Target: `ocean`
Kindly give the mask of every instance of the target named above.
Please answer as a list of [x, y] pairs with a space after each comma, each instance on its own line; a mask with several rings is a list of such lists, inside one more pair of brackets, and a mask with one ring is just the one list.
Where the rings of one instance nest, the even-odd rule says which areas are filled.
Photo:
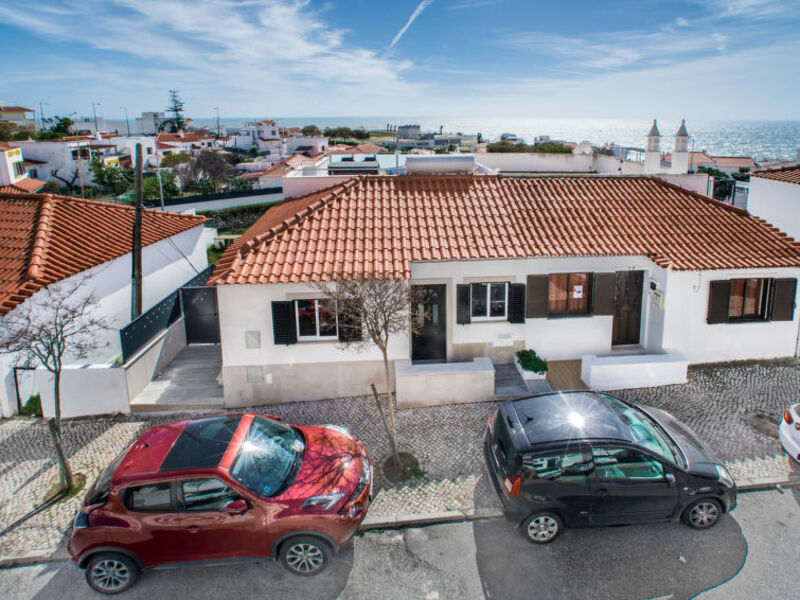
[[[221, 127], [235, 128], [246, 122], [262, 119], [273, 119], [282, 126], [302, 126], [314, 124], [321, 128], [341, 126], [353, 128], [363, 127], [370, 130], [383, 129], [388, 125], [419, 124], [423, 131], [438, 131], [442, 127], [444, 132], [470, 134], [481, 133], [485, 139], [497, 139], [504, 132], [513, 133], [531, 143], [536, 136], [547, 135], [553, 139], [577, 142], [587, 140], [598, 146], [612, 141], [621, 146], [644, 147], [646, 135], [653, 121], [645, 119], [540, 118], [530, 117], [497, 117], [477, 118], [388, 116], [384, 117], [279, 117], [266, 115], [261, 117], [220, 117]], [[687, 119], [686, 127], [691, 137], [689, 142], [695, 151], [705, 150], [711, 155], [734, 156], [750, 156], [760, 159], [766, 158], [795, 159], [800, 146], [800, 121], [743, 120], [739, 121], [694, 121]], [[657, 122], [662, 138], [662, 151], [670, 151], [673, 143], [672, 137], [681, 123], [677, 120], [666, 120]], [[192, 126], [216, 128], [216, 118], [193, 118]], [[108, 119], [107, 126], [125, 131], [125, 121]], [[131, 118], [131, 130], [135, 129]]]

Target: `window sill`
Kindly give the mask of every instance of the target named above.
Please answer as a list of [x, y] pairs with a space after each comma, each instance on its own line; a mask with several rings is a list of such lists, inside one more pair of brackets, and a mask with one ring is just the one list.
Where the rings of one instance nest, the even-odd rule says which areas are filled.
[[508, 316], [501, 316], [499, 317], [471, 317], [471, 323], [499, 322], [508, 322]]
[[337, 336], [321, 337], [303, 337], [297, 336], [297, 343], [316, 343], [335, 342], [339, 341]]

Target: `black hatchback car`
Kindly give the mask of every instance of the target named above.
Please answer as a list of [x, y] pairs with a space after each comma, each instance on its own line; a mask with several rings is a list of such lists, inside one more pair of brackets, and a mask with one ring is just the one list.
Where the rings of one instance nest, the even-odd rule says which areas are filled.
[[558, 537], [565, 525], [571, 527], [660, 522], [682, 520], [692, 527], [701, 529], [713, 526], [723, 512], [731, 511], [736, 505], [736, 487], [728, 471], [711, 457], [696, 435], [673, 417], [662, 410], [630, 404], [604, 393], [578, 391], [545, 393], [504, 403], [490, 419], [484, 439], [484, 451], [491, 480], [504, 506], [506, 517], [520, 527], [530, 542], [547, 543]]

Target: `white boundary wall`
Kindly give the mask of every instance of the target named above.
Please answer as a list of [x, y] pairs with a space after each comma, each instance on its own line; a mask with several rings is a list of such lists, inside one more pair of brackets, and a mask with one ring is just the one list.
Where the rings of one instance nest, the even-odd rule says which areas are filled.
[[796, 240], [800, 240], [800, 185], [756, 177], [750, 177], [749, 194], [747, 202], [747, 210], [752, 214], [758, 216]]

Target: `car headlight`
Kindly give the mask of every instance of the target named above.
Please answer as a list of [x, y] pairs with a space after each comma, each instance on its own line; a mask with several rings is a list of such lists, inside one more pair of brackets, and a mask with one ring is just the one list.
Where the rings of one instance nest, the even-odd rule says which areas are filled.
[[731, 488], [735, 487], [735, 483], [733, 479], [728, 470], [724, 466], [719, 464], [714, 464], [715, 468], [717, 472], [719, 481], [722, 485], [726, 487]]
[[329, 510], [340, 500], [344, 497], [344, 493], [334, 493], [332, 494], [321, 495], [310, 497], [304, 501], [301, 508], [319, 508], [322, 510]]

